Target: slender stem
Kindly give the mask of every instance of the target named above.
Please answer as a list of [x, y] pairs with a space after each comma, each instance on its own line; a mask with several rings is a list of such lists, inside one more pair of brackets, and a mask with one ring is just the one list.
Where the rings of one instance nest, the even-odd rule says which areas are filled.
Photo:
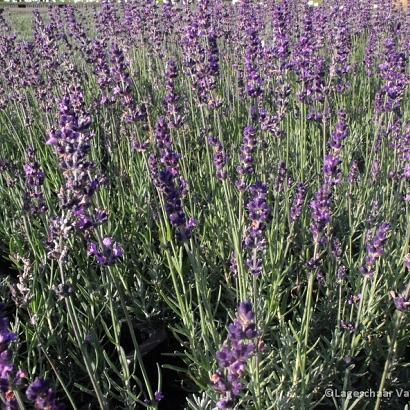
[[[96, 394], [99, 405], [102, 410], [108, 410], [108, 406], [105, 398], [101, 390], [98, 382], [95, 376], [95, 371], [92, 365], [87, 351], [84, 345], [84, 338], [82, 337], [80, 327], [72, 299], [72, 296], [64, 299], [66, 304], [68, 314], [73, 328], [76, 339], [81, 351], [86, 368], [88, 374]], [[63, 261], [60, 257], [58, 264], [62, 282], [62, 285], [66, 283], [63, 266]], [[62, 247], [62, 239], [60, 239], [60, 250]]]
[[[118, 292], [122, 310], [123, 310], [130, 333], [133, 344], [138, 362], [150, 400], [154, 400], [154, 396], [153, 392], [143, 361], [139, 347], [138, 341], [137, 341], [133, 325], [125, 303], [125, 298], [122, 287], [119, 283], [115, 275], [110, 267], [108, 267], [108, 270], [116, 288]], [[156, 405], [151, 408], [157, 409]]]

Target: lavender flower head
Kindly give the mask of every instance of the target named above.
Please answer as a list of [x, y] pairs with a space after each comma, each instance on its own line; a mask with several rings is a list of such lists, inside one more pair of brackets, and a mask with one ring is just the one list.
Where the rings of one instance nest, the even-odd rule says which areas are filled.
[[296, 192], [294, 197], [292, 206], [290, 210], [290, 217], [293, 222], [294, 222], [298, 219], [299, 219], [302, 213], [302, 208], [304, 203], [306, 192], [306, 188], [304, 184], [300, 182], [298, 182], [296, 188]]
[[409, 83], [409, 79], [406, 73], [407, 58], [404, 53], [397, 51], [397, 47], [393, 38], [387, 38], [385, 42], [385, 61], [379, 65], [380, 75], [385, 82], [377, 94], [375, 100], [376, 111], [379, 115], [382, 113], [394, 113], [396, 117], [401, 117], [401, 103], [404, 97], [406, 88]]
[[246, 175], [251, 176], [254, 172], [254, 154], [256, 150], [256, 132], [255, 128], [249, 126], [245, 128], [243, 134], [243, 143], [240, 150], [240, 164], [237, 168], [237, 170], [239, 177], [238, 181], [236, 183], [237, 188], [240, 190], [244, 190], [246, 186], [245, 179]]
[[8, 363], [8, 359], [10, 355], [8, 349], [10, 343], [16, 340], [16, 335], [10, 331], [9, 326], [9, 320], [5, 317], [0, 318], [0, 376], [2, 380], [4, 379], [8, 380], [8, 377], [11, 375], [13, 368], [12, 364]]
[[277, 3], [274, 8], [273, 17], [273, 34], [274, 40], [273, 53], [276, 58], [280, 61], [280, 69], [283, 70], [286, 68], [288, 58], [290, 54], [290, 46], [289, 37], [286, 28], [286, 5], [283, 3]]
[[124, 54], [121, 48], [117, 44], [113, 44], [111, 49], [112, 65], [111, 71], [112, 77], [116, 85], [113, 90], [113, 94], [119, 99], [123, 108], [123, 117], [126, 123], [131, 123], [136, 121], [138, 116], [135, 100], [132, 91], [132, 87], [133, 83], [128, 71], [128, 69]]
[[185, 28], [182, 40], [184, 45], [184, 63], [187, 73], [192, 78], [192, 87], [198, 97], [200, 104], [206, 104], [210, 110], [217, 108], [221, 105], [221, 99], [216, 94], [217, 79], [219, 74], [219, 54], [217, 40], [217, 33], [213, 25], [211, 13], [210, 12], [211, 6], [209, 0], [203, 0], [199, 2], [197, 10], [197, 15], [194, 15], [190, 22]]
[[105, 42], [96, 39], [93, 43], [91, 50], [91, 57], [93, 61], [94, 71], [99, 86], [101, 91], [101, 97], [99, 98], [98, 105], [102, 107], [103, 106], [107, 106], [115, 102], [115, 96], [111, 94], [110, 89], [113, 85], [113, 79], [111, 75], [109, 63], [107, 54], [105, 50], [107, 46]]
[[[4, 317], [0, 317], [0, 392], [4, 394], [7, 408], [13, 409], [17, 407], [17, 401], [14, 396], [10, 383], [15, 373], [15, 368], [12, 362], [12, 353], [9, 349], [9, 345], [17, 338], [15, 334], [10, 331], [8, 318], [3, 316]], [[14, 383], [18, 383], [21, 378], [25, 374], [17, 372]], [[3, 305], [0, 305], [0, 315], [2, 315]]]
[[347, 86], [346, 77], [350, 71], [349, 57], [351, 50], [351, 35], [348, 24], [345, 23], [348, 19], [348, 14], [346, 10], [336, 16], [335, 27], [336, 25], [333, 41], [335, 51], [330, 68], [330, 77], [336, 79], [336, 89], [339, 94], [346, 90]]
[[229, 269], [231, 273], [235, 276], [238, 274], [238, 267], [237, 256], [235, 252], [232, 252], [230, 256], [229, 263]]
[[187, 191], [187, 182], [180, 174], [179, 164], [180, 154], [174, 151], [173, 145], [168, 125], [164, 117], [160, 117], [157, 123], [155, 132], [156, 141], [159, 153], [159, 162], [156, 155], [152, 154], [149, 159], [149, 165], [152, 179], [155, 185], [164, 196], [166, 212], [169, 218], [170, 223], [176, 230], [176, 235], [178, 239], [183, 240], [190, 238], [196, 225], [195, 218], [188, 219], [183, 208], [183, 200]]
[[225, 152], [221, 143], [216, 137], [210, 136], [208, 139], [209, 143], [213, 146], [214, 150], [213, 160], [216, 170], [216, 174], [217, 178], [221, 181], [225, 180], [227, 177], [227, 172], [225, 168], [227, 160]]
[[27, 184], [32, 187], [38, 187], [42, 185], [45, 179], [45, 175], [41, 168], [39, 163], [35, 159], [35, 152], [33, 148], [29, 148], [27, 154], [28, 158], [28, 162], [24, 166], [24, 171]]
[[240, 304], [236, 320], [228, 327], [228, 337], [221, 348], [217, 353], [218, 370], [211, 378], [214, 390], [219, 393], [221, 397], [217, 404], [217, 408], [224, 409], [233, 407], [236, 399], [240, 394], [243, 388], [241, 382], [246, 374], [246, 365], [248, 360], [254, 353], [256, 349], [255, 340], [259, 335], [254, 322], [254, 315], [251, 302], [245, 301]]
[[95, 167], [94, 163], [90, 161], [89, 156], [91, 149], [91, 141], [94, 135], [89, 129], [91, 124], [91, 116], [85, 111], [84, 94], [80, 88], [75, 86], [70, 88], [60, 103], [60, 115], [59, 128], [51, 132], [47, 144], [51, 145], [59, 159], [59, 163], [64, 179], [64, 183], [58, 195], [63, 216], [52, 220], [49, 232], [48, 245], [50, 249], [48, 256], [55, 258], [62, 258], [67, 252], [68, 248], [61, 249], [61, 239], [66, 239], [75, 227], [84, 232], [87, 241], [90, 235], [89, 230], [98, 226], [105, 222], [108, 217], [107, 213], [103, 210], [90, 211], [93, 196], [105, 179], [101, 176], [93, 177], [92, 173]]
[[267, 227], [267, 223], [270, 217], [270, 209], [267, 202], [268, 189], [266, 185], [259, 182], [250, 187], [250, 198], [247, 207], [248, 215], [250, 220], [250, 224], [246, 230], [244, 238], [242, 242], [242, 248], [246, 251], [247, 255], [246, 263], [250, 272], [254, 276], [258, 276], [262, 273], [263, 267], [263, 261], [262, 257], [266, 249], [267, 243], [265, 236], [265, 232]]
[[353, 160], [350, 165], [350, 169], [348, 177], [348, 181], [350, 185], [356, 184], [359, 178], [359, 169], [357, 161]]
[[404, 312], [410, 309], [410, 300], [404, 296], [395, 296], [393, 300], [396, 309], [402, 312]]
[[65, 180], [65, 184], [60, 193], [60, 199], [63, 208], [71, 209], [74, 211], [80, 208], [86, 208], [90, 202], [90, 198], [98, 186], [98, 180], [91, 180], [88, 171], [91, 170], [93, 164], [87, 158], [91, 149], [90, 141], [94, 135], [88, 131], [91, 121], [91, 117], [83, 111], [82, 107], [78, 107], [78, 99], [83, 100], [83, 95], [81, 91], [67, 94], [63, 97], [60, 106], [60, 129], [51, 132], [47, 144], [52, 146], [58, 157], [60, 167], [64, 174]]
[[288, 171], [286, 165], [287, 164], [283, 161], [279, 161], [277, 169], [277, 174], [275, 186], [275, 191], [278, 193], [283, 191], [283, 185]]
[[330, 151], [325, 157], [324, 164], [324, 168], [323, 168], [325, 180], [328, 184], [336, 185], [340, 183], [342, 178], [342, 175], [340, 167], [342, 162], [340, 156], [341, 151], [343, 147], [343, 141], [347, 138], [349, 134], [349, 130], [347, 124], [346, 118], [346, 114], [344, 111], [340, 111], [338, 115], [338, 121], [336, 125], [335, 130], [332, 134], [331, 138], [329, 142]]
[[164, 104], [166, 108], [166, 113], [169, 127], [177, 129], [182, 126], [183, 120], [181, 113], [181, 108], [179, 102], [180, 98], [176, 92], [175, 81], [178, 75], [178, 69], [175, 60], [168, 60], [165, 76], [166, 78], [166, 95], [164, 100]]
[[28, 386], [26, 393], [27, 398], [34, 403], [35, 408], [41, 410], [63, 410], [66, 406], [59, 404], [55, 396], [55, 392], [50, 386], [49, 382], [41, 378], [37, 378]]
[[164, 399], [165, 396], [164, 395], [161, 391], [156, 391], [154, 396], [156, 401], [159, 402]]
[[331, 207], [332, 198], [331, 185], [324, 183], [314, 197], [310, 204], [312, 220], [311, 231], [315, 245], [318, 244], [323, 244], [325, 240], [326, 229], [329, 224], [331, 220], [331, 212], [330, 205]]
[[246, 89], [249, 97], [257, 98], [261, 96], [263, 92], [263, 81], [259, 73], [258, 66], [258, 54], [261, 47], [260, 41], [257, 28], [255, 22], [249, 22], [249, 25], [246, 30], [247, 42], [247, 46], [245, 56], [245, 64], [247, 76], [247, 82]]
[[336, 125], [335, 130], [332, 134], [331, 139], [329, 145], [333, 152], [338, 152], [342, 149], [342, 145], [344, 141], [349, 135], [349, 131], [346, 119], [346, 111], [339, 111], [338, 116], [338, 121]]
[[386, 223], [382, 223], [377, 230], [374, 236], [368, 239], [367, 244], [367, 255], [365, 259], [365, 264], [360, 268], [360, 272], [365, 276], [372, 278], [374, 275], [374, 268], [376, 264], [377, 260], [379, 260], [384, 253], [384, 247], [389, 235], [391, 228], [390, 224]]
[[35, 151], [33, 148], [29, 148], [27, 154], [28, 159], [24, 167], [26, 190], [23, 202], [23, 208], [33, 216], [35, 216], [46, 212], [48, 208], [46, 204], [43, 192], [41, 188], [44, 182], [45, 174], [36, 160], [35, 155]]
[[340, 327], [344, 330], [348, 331], [352, 333], [356, 330], [355, 324], [353, 322], [341, 320], [340, 323]]
[[340, 166], [342, 162], [338, 156], [331, 154], [325, 155], [323, 171], [326, 183], [330, 185], [335, 185], [340, 183], [342, 177], [341, 172]]
[[108, 266], [115, 264], [118, 260], [122, 259], [124, 254], [123, 249], [118, 243], [114, 242], [111, 237], [105, 237], [102, 241], [102, 250], [99, 249], [96, 243], [90, 241], [88, 248], [88, 254], [94, 256], [96, 260], [99, 265]]

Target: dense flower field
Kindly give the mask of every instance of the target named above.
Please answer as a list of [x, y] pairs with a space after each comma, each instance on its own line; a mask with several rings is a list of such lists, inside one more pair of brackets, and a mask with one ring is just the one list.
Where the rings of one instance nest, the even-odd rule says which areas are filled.
[[329, 0], [319, 4], [296, 0], [227, 2], [220, 0], [201, 0], [193, 4], [146, 1], [106, 2], [79, 7], [65, 5], [34, 12], [22, 25], [13, 11], [0, 14], [0, 373], [0, 397], [6, 409], [243, 409], [247, 410], [332, 408], [345, 409], [401, 409], [409, 402], [410, 328], [410, 100], [409, 88], [410, 14], [388, 1]]

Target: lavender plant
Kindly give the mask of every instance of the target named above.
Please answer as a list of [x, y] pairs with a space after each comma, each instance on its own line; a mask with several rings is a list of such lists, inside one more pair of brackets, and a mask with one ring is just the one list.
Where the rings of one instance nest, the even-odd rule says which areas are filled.
[[404, 408], [405, 396], [329, 396], [328, 391], [399, 391], [408, 389], [409, 345], [410, 160], [409, 12], [390, 0], [354, 1], [349, 0], [307, 1], [201, 0], [197, 2], [143, 1], [119, 2], [105, 0], [96, 4], [61, 4], [26, 12], [7, 6], [0, 17], [0, 297], [5, 306], [0, 323], [0, 398], [5, 408], [199, 409], [227, 408], [264, 410], [286, 408]]

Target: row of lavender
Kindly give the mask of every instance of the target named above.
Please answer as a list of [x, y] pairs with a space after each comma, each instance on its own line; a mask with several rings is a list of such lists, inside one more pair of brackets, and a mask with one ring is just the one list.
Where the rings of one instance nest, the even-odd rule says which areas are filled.
[[388, 397], [328, 397], [331, 391], [405, 389], [408, 378], [410, 285], [410, 129], [409, 70], [410, 14], [388, 1], [329, 0], [320, 5], [291, 0], [257, 2], [242, 0], [234, 4], [220, 0], [201, 0], [193, 4], [149, 1], [118, 3], [109, 2], [83, 7], [50, 7], [46, 14], [35, 11], [27, 28], [16, 30], [17, 15], [0, 15], [0, 204], [0, 251], [7, 266], [0, 273], [3, 304], [0, 337], [0, 396], [6, 408], [29, 408], [31, 400], [38, 409], [80, 408], [177, 408], [175, 396], [182, 397], [180, 408], [200, 409], [227, 408], [257, 409], [308, 408], [318, 405], [341, 408], [403, 408], [404, 394]]

